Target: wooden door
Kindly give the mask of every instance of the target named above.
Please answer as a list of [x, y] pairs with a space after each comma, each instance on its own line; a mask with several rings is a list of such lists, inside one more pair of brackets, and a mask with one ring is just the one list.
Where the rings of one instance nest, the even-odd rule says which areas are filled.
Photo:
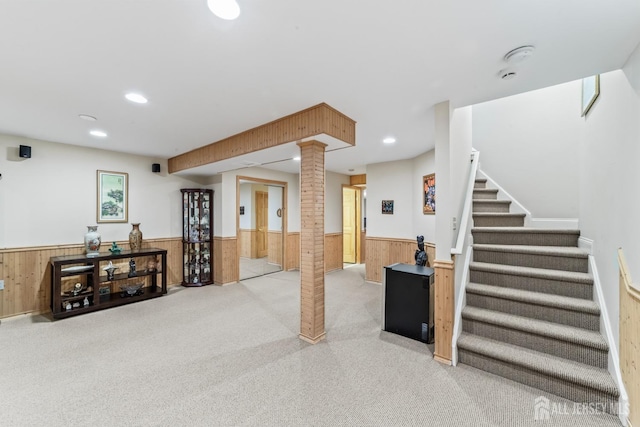
[[345, 187], [343, 189], [343, 263], [356, 263], [356, 238], [358, 231], [357, 211], [356, 208], [357, 204], [356, 189]]
[[268, 256], [268, 193], [263, 191], [256, 191], [255, 196], [256, 227], [256, 248], [257, 258], [262, 258]]

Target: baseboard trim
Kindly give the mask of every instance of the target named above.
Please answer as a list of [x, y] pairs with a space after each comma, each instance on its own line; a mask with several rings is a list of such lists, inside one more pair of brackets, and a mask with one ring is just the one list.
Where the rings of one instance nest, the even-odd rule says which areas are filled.
[[578, 247], [585, 250], [590, 254], [588, 255], [593, 255], [594, 251], [594, 241], [590, 239], [583, 237], [579, 237], [578, 242]]
[[311, 344], [316, 344], [320, 341], [326, 338], [326, 333], [327, 332], [323, 333], [319, 336], [313, 339], [305, 336], [301, 334], [299, 334], [299, 338], [302, 340]]
[[443, 364], [451, 366], [452, 364], [451, 360], [441, 357], [435, 354], [434, 354], [433, 358], [438, 362]]
[[619, 355], [617, 346], [613, 338], [613, 334], [611, 325], [609, 321], [609, 317], [604, 298], [601, 281], [600, 281], [595, 259], [593, 255], [589, 255], [589, 271], [592, 275], [593, 279], [594, 295], [594, 300], [599, 306], [601, 311], [600, 320], [600, 330], [609, 346], [608, 361], [608, 370], [620, 392], [618, 403], [619, 407], [618, 416], [623, 426], [627, 418], [629, 403], [621, 372]]

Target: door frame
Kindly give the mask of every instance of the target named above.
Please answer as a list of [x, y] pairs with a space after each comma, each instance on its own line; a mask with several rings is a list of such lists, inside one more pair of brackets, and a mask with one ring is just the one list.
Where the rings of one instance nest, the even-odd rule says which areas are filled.
[[[240, 180], [249, 181], [258, 184], [270, 184], [279, 186], [283, 188], [282, 205], [282, 271], [288, 271], [288, 266], [286, 265], [288, 249], [287, 244], [287, 235], [288, 203], [287, 199], [288, 195], [288, 183], [285, 181], [279, 181], [246, 176], [236, 175], [236, 241], [240, 242], [240, 216], [239, 212], [240, 202]], [[236, 259], [240, 261], [240, 245], [236, 244]], [[238, 261], [236, 268], [236, 277], [240, 278], [240, 264]]]

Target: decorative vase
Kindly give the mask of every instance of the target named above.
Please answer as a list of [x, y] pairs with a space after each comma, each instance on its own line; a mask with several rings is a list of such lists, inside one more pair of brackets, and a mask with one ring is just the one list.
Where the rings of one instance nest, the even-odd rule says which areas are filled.
[[97, 226], [87, 226], [88, 230], [84, 237], [85, 248], [87, 257], [95, 257], [99, 255], [99, 250], [101, 242], [101, 235], [97, 231]]
[[140, 250], [142, 243], [142, 239], [143, 235], [139, 228], [140, 223], [132, 223], [133, 228], [129, 234], [129, 238], [130, 248], [131, 251], [136, 251]]

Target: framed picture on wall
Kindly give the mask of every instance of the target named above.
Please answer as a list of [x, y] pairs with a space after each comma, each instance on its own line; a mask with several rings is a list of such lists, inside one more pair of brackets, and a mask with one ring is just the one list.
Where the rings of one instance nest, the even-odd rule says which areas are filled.
[[423, 214], [435, 214], [436, 210], [436, 194], [435, 173], [423, 176]]
[[600, 91], [600, 80], [599, 75], [589, 77], [582, 79], [582, 96], [581, 115], [582, 117], [586, 116], [590, 109], [593, 105], [599, 95]]
[[394, 212], [394, 200], [382, 200], [382, 214], [393, 214]]
[[97, 223], [126, 223], [128, 220], [128, 173], [97, 170]]

